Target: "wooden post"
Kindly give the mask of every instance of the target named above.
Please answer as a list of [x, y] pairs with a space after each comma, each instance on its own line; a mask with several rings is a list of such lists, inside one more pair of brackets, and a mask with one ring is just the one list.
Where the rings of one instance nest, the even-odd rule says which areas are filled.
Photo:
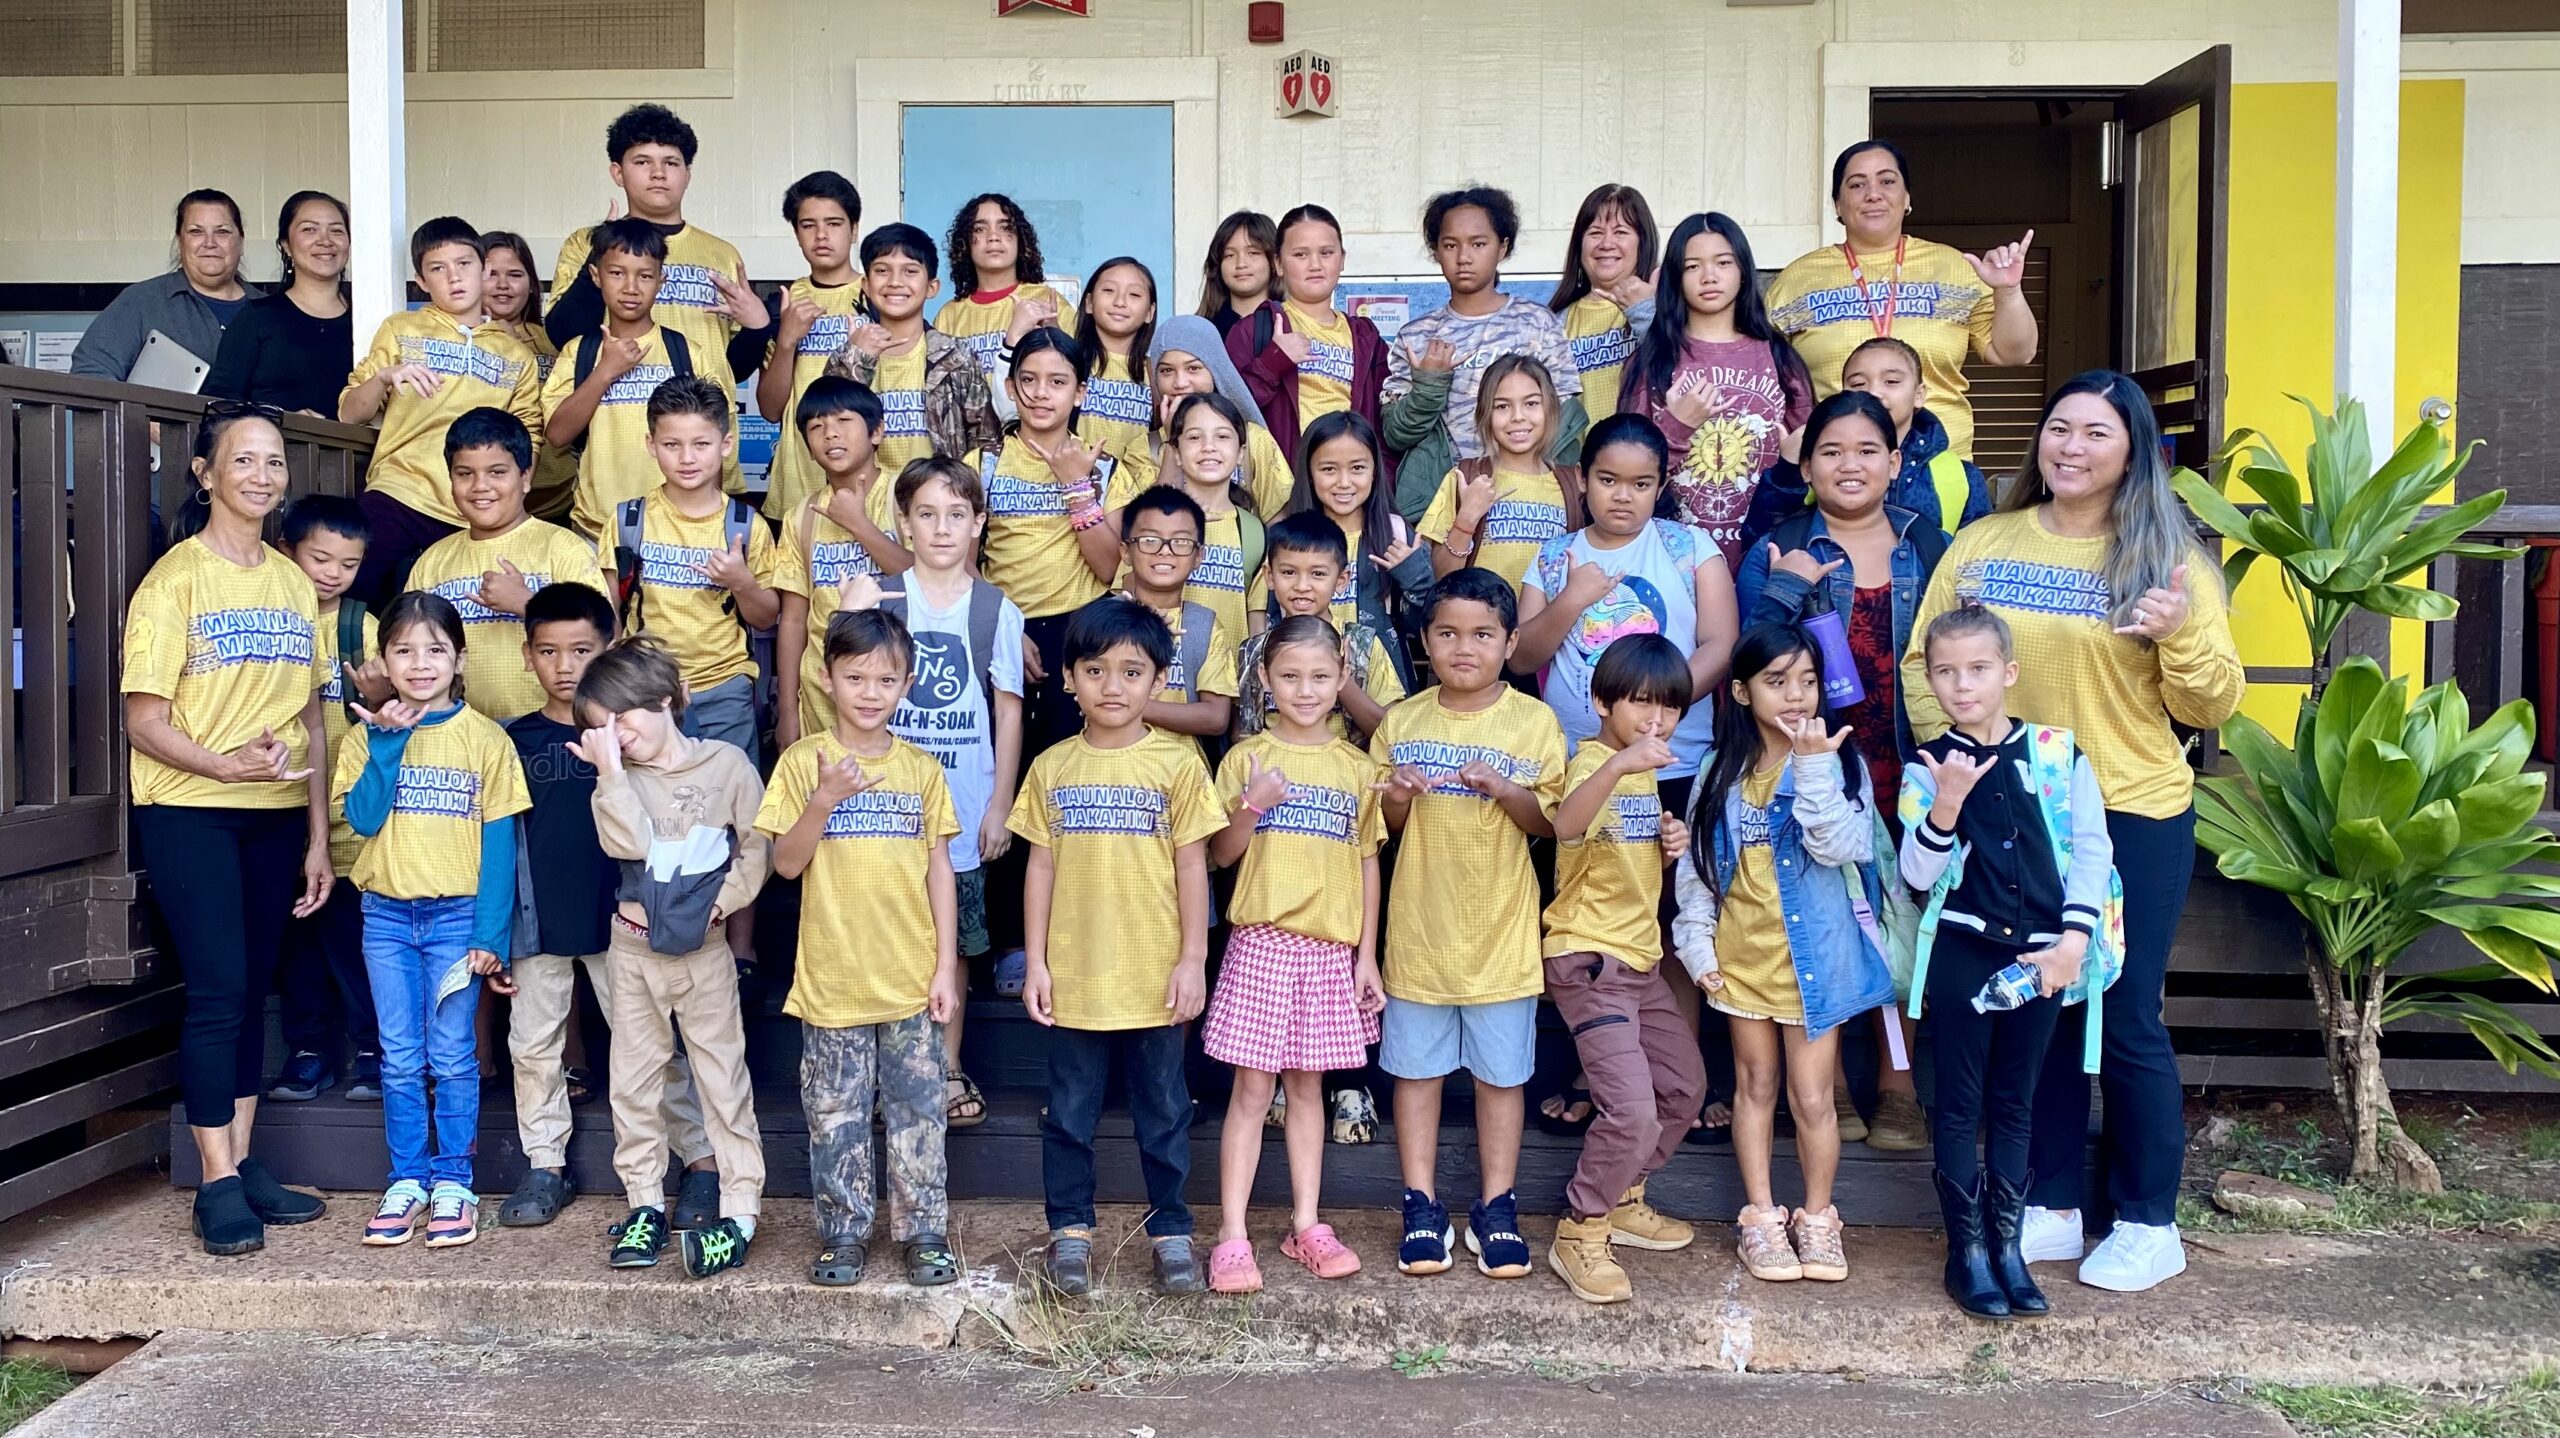
[[406, 307], [409, 228], [405, 217], [404, 0], [347, 0], [348, 73], [352, 323], [360, 353], [382, 321]]

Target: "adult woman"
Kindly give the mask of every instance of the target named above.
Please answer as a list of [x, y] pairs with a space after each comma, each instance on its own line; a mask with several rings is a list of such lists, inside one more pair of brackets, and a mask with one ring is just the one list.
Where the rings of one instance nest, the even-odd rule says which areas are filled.
[[[2210, 730], [2237, 711], [2246, 678], [2230, 632], [2220, 566], [2198, 546], [2171, 488], [2156, 421], [2141, 389], [2124, 374], [2094, 370], [2064, 383], [2044, 407], [2034, 448], [1995, 513], [1959, 531], [1926, 591], [1903, 663], [1902, 692], [1915, 735], [1930, 739], [1949, 727], [1926, 684], [1925, 655], [1917, 641], [1935, 615], [1966, 601], [1997, 610], [2011, 627], [2020, 675], [2009, 708], [2022, 721], [2070, 728], [2097, 771], [2118, 871], [2126, 877], [2123, 973], [2104, 1000], [2101, 1068], [2113, 1230], [2080, 1267], [2081, 1281], [2124, 1292], [2149, 1288], [2185, 1267], [2174, 1216], [2185, 1142], [2180, 1085], [2162, 1010], [2166, 962], [2195, 860], [2192, 774], [2172, 722]], [[2087, 1007], [2066, 1010], [2037, 1090], [2025, 1248], [2030, 1259], [2078, 1258], [2088, 1086], [2079, 1066]]]
[[327, 845], [326, 764], [318, 690], [326, 677], [313, 587], [292, 560], [265, 544], [261, 526], [286, 495], [284, 443], [271, 409], [216, 403], [198, 430], [193, 466], [203, 526], [157, 561], [132, 598], [125, 635], [124, 698], [135, 830], [144, 867], [187, 985], [178, 1084], [204, 1172], [194, 1205], [195, 1227], [208, 1254], [243, 1253], [263, 1246], [264, 1223], [302, 1223], [322, 1216], [320, 1200], [285, 1188], [247, 1153], [263, 1078], [263, 1001], [273, 979], [286, 918], [316, 912], [334, 882]]
[[1222, 337], [1275, 299], [1279, 245], [1278, 228], [1268, 215], [1246, 209], [1229, 215], [1218, 225], [1204, 261], [1202, 296], [1196, 315], [1211, 320]]
[[1871, 336], [1890, 335], [1907, 341], [1921, 355], [1930, 408], [1948, 429], [1950, 450], [1960, 459], [1973, 458], [1973, 417], [1962, 367], [1969, 351], [1993, 366], [2030, 364], [2038, 346], [2038, 326], [2020, 288], [2033, 230], [2014, 242], [1977, 256], [1904, 233], [1913, 205], [1903, 153], [1890, 142], [1869, 138], [1843, 150], [1833, 165], [1831, 191], [1835, 213], [1847, 232], [1847, 242], [1810, 251], [1787, 266], [1769, 290], [1768, 306], [1775, 325], [1795, 342], [1811, 372], [1820, 398], [1842, 388], [1842, 367], [1851, 350]]
[[1610, 183], [1598, 186], [1587, 195], [1577, 215], [1557, 288], [1547, 306], [1560, 317], [1581, 384], [1585, 411], [1593, 424], [1616, 412], [1624, 374], [1635, 349], [1636, 330], [1629, 313], [1653, 297], [1659, 242], [1654, 219], [1643, 196], [1631, 186]]
[[278, 215], [276, 246], [283, 264], [279, 289], [250, 300], [224, 334], [201, 390], [206, 396], [252, 402], [286, 410], [334, 417], [336, 398], [353, 366], [352, 325], [343, 279], [349, 244], [347, 212], [340, 200], [320, 191], [305, 190], [288, 197]]
[[122, 381], [128, 378], [150, 334], [156, 329], [200, 359], [210, 361], [219, 349], [223, 330], [250, 299], [263, 292], [238, 278], [245, 232], [238, 203], [220, 190], [198, 189], [179, 199], [173, 224], [176, 266], [171, 272], [130, 285], [91, 322], [73, 354], [72, 374]]

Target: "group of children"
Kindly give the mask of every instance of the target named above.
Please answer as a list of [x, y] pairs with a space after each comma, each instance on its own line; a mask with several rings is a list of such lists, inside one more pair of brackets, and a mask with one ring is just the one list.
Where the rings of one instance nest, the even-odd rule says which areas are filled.
[[[479, 237], [458, 220], [429, 221], [412, 244], [430, 307], [389, 321], [340, 406], [384, 425], [366, 502], [301, 500], [284, 535], [321, 597], [348, 888], [360, 910], [393, 1172], [365, 1242], [471, 1242], [477, 993], [506, 995], [526, 1177], [499, 1221], [545, 1224], [573, 1199], [562, 1052], [583, 967], [611, 1022], [610, 1100], [627, 1215], [611, 1229], [614, 1267], [651, 1266], [673, 1240], [696, 1277], [746, 1262], [764, 1183], [739, 995], [767, 873], [800, 885], [792, 987], [821, 1239], [813, 1282], [858, 1282], [875, 1229], [873, 1112], [883, 1117], [891, 1229], [909, 1282], [952, 1282], [944, 1139], [987, 1109], [959, 1062], [969, 958], [986, 954], [1047, 1035], [1045, 1275], [1069, 1295], [1093, 1284], [1096, 1120], [1115, 1076], [1133, 1115], [1159, 1286], [1249, 1293], [1263, 1284], [1247, 1213], [1269, 1113], [1282, 1124], [1292, 1205], [1279, 1253], [1330, 1280], [1362, 1265], [1320, 1214], [1327, 1074], [1375, 1066], [1393, 1079], [1406, 1274], [1450, 1269], [1459, 1239], [1436, 1178], [1445, 1081], [1472, 1080], [1478, 1175], [1463, 1242], [1485, 1275], [1532, 1271], [1513, 1193], [1542, 995], [1562, 1012], [1596, 1111], [1545, 1262], [1587, 1301], [1631, 1296], [1612, 1248], [1679, 1249], [1695, 1235], [1645, 1198], [1706, 1101], [1697, 994], [1732, 1022], [1742, 1260], [1760, 1279], [1845, 1278], [1833, 1103], [1841, 1025], [1876, 1010], [1932, 1013], [1952, 1289], [1972, 1312], [2042, 1311], [2015, 1242], [2025, 1107], [2055, 1004], [2104, 930], [2106, 835], [2070, 738], [2005, 714], [2015, 667], [2000, 619], [1968, 606], [1910, 635], [1912, 580], [1982, 497], [1979, 472], [1912, 461], [1929, 419], [1907, 345], [1861, 346], [1834, 401], [1770, 409], [1769, 548], [1748, 549], [1739, 611], [1724, 537], [1678, 521], [1683, 471], [1633, 369], [1589, 426], [1603, 349], [1490, 288], [1519, 222], [1498, 190], [1453, 191], [1425, 219], [1458, 298], [1391, 356], [1332, 304], [1340, 227], [1304, 206], [1261, 242], [1268, 305], [1232, 312], [1253, 265], [1211, 262], [1218, 312], [1158, 321], [1154, 278], [1133, 259], [1097, 266], [1072, 312], [1042, 281], [1036, 235], [1009, 198], [972, 200], [948, 237], [955, 298], [927, 325], [943, 255], [911, 225], [860, 235], [852, 187], [822, 172], [784, 199], [812, 273], [766, 308], [663, 192], [692, 138], [635, 110], [610, 143], [635, 212], [577, 240], [563, 305], [592, 317], [548, 359], [484, 320]], [[1191, 1240], [1189, 1032], [1236, 1075], [1221, 1144], [1219, 1232], [1204, 1261]], [[762, 513], [734, 496], [733, 339], [770, 328], [757, 397], [787, 422]], [[1684, 224], [1690, 333], [1722, 325], [1738, 233]], [[1782, 1073], [1807, 1190], [1791, 1209], [1771, 1190], [1771, 1132]], [[1915, 746], [1895, 688], [1906, 648], [1954, 730]], [[569, 529], [529, 510], [544, 455], [575, 458]], [[1666, 371], [1652, 385], [1695, 430], [1736, 403]], [[2034, 995], [1989, 1017], [1968, 1001], [2022, 955]], [[1593, 272], [1625, 244], [1603, 206]], [[1973, 1138], [1990, 1121], [1990, 1192]]]

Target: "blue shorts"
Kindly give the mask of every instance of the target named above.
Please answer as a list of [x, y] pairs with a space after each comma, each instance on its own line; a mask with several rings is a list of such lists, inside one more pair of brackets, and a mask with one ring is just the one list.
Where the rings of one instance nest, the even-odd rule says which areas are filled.
[[678, 727], [689, 738], [725, 741], [741, 749], [752, 763], [762, 767], [758, 747], [753, 678], [740, 676], [690, 695]]
[[1392, 1077], [1421, 1080], [1441, 1078], [1463, 1067], [1482, 1084], [1500, 1088], [1522, 1087], [1534, 1070], [1537, 998], [1533, 996], [1492, 1003], [1441, 1005], [1401, 1000], [1389, 995], [1382, 1023], [1378, 1063]]

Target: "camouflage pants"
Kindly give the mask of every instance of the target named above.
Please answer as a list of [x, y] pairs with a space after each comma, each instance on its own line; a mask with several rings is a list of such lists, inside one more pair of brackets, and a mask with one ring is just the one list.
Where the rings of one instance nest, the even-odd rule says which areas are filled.
[[821, 1241], [869, 1241], [876, 1205], [872, 1126], [875, 1095], [884, 1118], [892, 1236], [897, 1242], [947, 1233], [946, 1099], [943, 1048], [939, 1029], [926, 1015], [889, 1023], [834, 1029], [805, 1024], [800, 1086], [810, 1133], [812, 1180]]

